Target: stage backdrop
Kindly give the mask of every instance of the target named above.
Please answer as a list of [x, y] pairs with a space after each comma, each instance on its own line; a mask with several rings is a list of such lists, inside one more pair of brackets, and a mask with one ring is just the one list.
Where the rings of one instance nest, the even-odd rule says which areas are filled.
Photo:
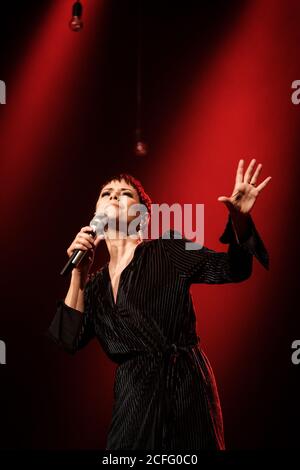
[[[111, 416], [115, 366], [95, 341], [74, 356], [68, 355], [44, 336], [54, 315], [57, 301], [66, 295], [68, 281], [58, 275], [67, 258], [66, 250], [80, 228], [91, 220], [100, 186], [110, 175], [126, 171], [140, 180], [155, 203], [205, 204], [205, 246], [218, 251], [227, 251], [227, 246], [218, 241], [227, 220], [227, 209], [217, 198], [232, 193], [237, 163], [242, 157], [248, 165], [252, 157], [264, 165], [260, 179], [273, 178], [253, 208], [252, 217], [270, 255], [270, 270], [266, 270], [254, 259], [252, 277], [240, 284], [191, 286], [197, 316], [197, 331], [215, 372], [223, 410], [227, 449], [299, 448], [300, 392], [300, 357], [293, 355], [292, 343], [300, 338], [298, 270], [299, 266], [298, 237], [300, 145], [299, 137], [300, 109], [295, 80], [300, 80], [299, 43], [300, 6], [298, 1], [264, 0], [213, 2], [185, 2], [178, 7], [172, 2], [143, 1], [139, 17], [139, 2], [130, 0], [91, 0], [84, 2], [84, 29], [76, 34], [68, 28], [72, 1], [47, 1], [41, 2], [6, 2], [2, 9], [0, 77], [2, 98], [0, 108], [1, 214], [1, 299], [0, 338], [6, 364], [0, 364], [1, 397], [0, 444], [1, 449], [104, 449]], [[149, 152], [144, 156], [135, 156], [136, 88], [139, 20], [141, 24], [142, 130]], [[98, 269], [107, 259], [106, 247], [100, 244], [94, 268]]]

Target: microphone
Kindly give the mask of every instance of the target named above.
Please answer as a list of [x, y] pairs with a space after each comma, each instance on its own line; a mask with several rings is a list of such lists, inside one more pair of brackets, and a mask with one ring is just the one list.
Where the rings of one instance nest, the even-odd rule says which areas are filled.
[[[64, 267], [61, 272], [60, 275], [64, 276], [70, 273], [74, 268], [78, 266], [78, 265], [86, 254], [87, 250], [76, 249], [73, 253]], [[93, 230], [91, 234], [94, 238], [102, 234], [106, 225], [108, 221], [108, 216], [103, 213], [97, 213], [94, 217], [89, 224]]]

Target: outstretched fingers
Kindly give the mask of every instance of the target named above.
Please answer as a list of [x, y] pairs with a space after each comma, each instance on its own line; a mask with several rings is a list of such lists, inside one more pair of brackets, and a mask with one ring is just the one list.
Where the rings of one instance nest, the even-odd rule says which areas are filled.
[[249, 183], [251, 180], [252, 173], [256, 162], [256, 159], [252, 159], [245, 173], [244, 178], [244, 183]]
[[250, 184], [255, 185], [256, 185], [257, 180], [262, 168], [262, 164], [259, 164], [254, 174], [250, 180]]
[[261, 184], [256, 187], [256, 188], [259, 192], [268, 184], [272, 177], [270, 176], [266, 178]]
[[243, 180], [243, 171], [244, 161], [242, 158], [239, 162], [236, 174], [236, 179], [235, 183], [237, 184], [242, 182]]

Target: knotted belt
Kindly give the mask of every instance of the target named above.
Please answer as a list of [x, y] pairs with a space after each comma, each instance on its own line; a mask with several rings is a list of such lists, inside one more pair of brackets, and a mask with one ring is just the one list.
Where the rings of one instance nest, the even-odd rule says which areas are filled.
[[[190, 344], [182, 345], [177, 345], [176, 343], [168, 344], [158, 354], [162, 359], [162, 363], [160, 371], [159, 390], [159, 406], [156, 433], [156, 443], [163, 449], [167, 449], [170, 443], [172, 427], [174, 416], [174, 406], [173, 406], [175, 387], [175, 378], [176, 363], [179, 356], [186, 353], [190, 357], [190, 351], [198, 345], [200, 338], [197, 336], [197, 341]], [[192, 370], [195, 368], [194, 364], [192, 364]]]

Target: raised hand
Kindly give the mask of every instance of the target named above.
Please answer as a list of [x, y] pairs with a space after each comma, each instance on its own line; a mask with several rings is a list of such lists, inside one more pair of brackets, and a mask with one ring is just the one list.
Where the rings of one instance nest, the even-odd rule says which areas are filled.
[[231, 197], [223, 196], [218, 197], [218, 201], [223, 202], [230, 211], [236, 211], [242, 214], [249, 214], [253, 207], [258, 196], [267, 185], [271, 179], [270, 175], [258, 185], [256, 184], [262, 168], [261, 162], [257, 167], [254, 173], [253, 173], [256, 161], [256, 159], [252, 159], [243, 177], [244, 165], [244, 161], [242, 158], [239, 162], [236, 174], [235, 185]]

